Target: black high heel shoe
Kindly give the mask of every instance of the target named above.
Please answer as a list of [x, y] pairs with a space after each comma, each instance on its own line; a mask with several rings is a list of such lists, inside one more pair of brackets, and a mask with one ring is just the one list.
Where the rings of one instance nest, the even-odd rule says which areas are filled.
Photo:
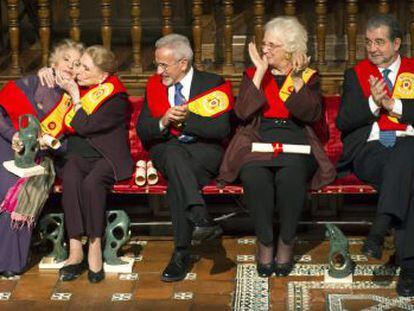
[[105, 277], [105, 275], [103, 267], [102, 268], [101, 270], [97, 272], [93, 272], [92, 270], [88, 269], [88, 278], [89, 282], [94, 283], [98, 283], [102, 281]]
[[274, 262], [272, 262], [268, 264], [263, 264], [259, 262], [257, 262], [257, 272], [260, 277], [270, 277], [273, 273], [275, 269], [274, 264]]
[[284, 277], [288, 276], [293, 269], [294, 267], [294, 263], [293, 259], [286, 263], [279, 263], [275, 262], [274, 267], [274, 271], [276, 275], [276, 276], [281, 277], [281, 276]]
[[69, 281], [73, 280], [77, 278], [86, 270], [86, 266], [84, 261], [81, 262], [77, 264], [73, 264], [64, 266], [59, 270], [60, 275], [60, 279], [63, 281]]

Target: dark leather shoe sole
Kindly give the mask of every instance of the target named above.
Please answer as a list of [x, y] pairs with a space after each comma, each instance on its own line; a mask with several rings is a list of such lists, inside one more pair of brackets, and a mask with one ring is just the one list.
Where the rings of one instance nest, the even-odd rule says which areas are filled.
[[262, 264], [258, 262], [257, 263], [257, 272], [260, 277], [270, 277], [273, 273], [275, 268], [274, 263], [266, 264]]
[[220, 236], [223, 232], [222, 228], [218, 225], [214, 225], [212, 226], [204, 227], [196, 226], [193, 231], [192, 238], [195, 242], [196, 241], [212, 240]]
[[180, 281], [186, 278], [187, 272], [186, 272], [183, 274], [171, 276], [162, 274], [164, 275], [161, 276], [161, 281], [166, 282], [173, 282]]
[[361, 252], [368, 257], [370, 257], [379, 260], [382, 258], [382, 245], [376, 242], [369, 239], [367, 239], [364, 243], [361, 249]]
[[16, 273], [15, 273], [11, 271], [5, 271], [1, 273], [0, 274], [0, 275], [6, 278], [10, 278], [16, 276]]
[[294, 267], [294, 263], [293, 261], [289, 261], [291, 262], [281, 264], [279, 263], [275, 263], [275, 266], [274, 271], [277, 277], [284, 277], [288, 276], [293, 269]]
[[60, 275], [60, 279], [63, 281], [71, 281], [76, 279], [86, 270], [86, 266], [84, 262], [81, 262], [81, 263], [64, 266], [59, 270]]
[[98, 283], [105, 279], [105, 274], [103, 268], [101, 270], [97, 272], [93, 272], [93, 271], [89, 269], [88, 272], [88, 279], [90, 283]]
[[414, 280], [409, 281], [409, 282], [402, 280], [403, 281], [399, 280], [398, 281], [396, 289], [398, 295], [404, 297], [409, 297], [414, 296]]

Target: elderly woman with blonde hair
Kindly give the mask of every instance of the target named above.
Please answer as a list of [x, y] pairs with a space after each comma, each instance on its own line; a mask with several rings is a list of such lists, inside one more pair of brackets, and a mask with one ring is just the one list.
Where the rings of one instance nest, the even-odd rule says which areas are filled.
[[[320, 119], [322, 115], [320, 92], [320, 80], [316, 72], [308, 67], [309, 59], [307, 55], [307, 32], [296, 18], [281, 16], [273, 19], [266, 24], [264, 36], [260, 55], [254, 43], [249, 44], [249, 55], [254, 66], [246, 69], [235, 106], [235, 112], [242, 124], [233, 138], [226, 152], [220, 171], [219, 182], [229, 183], [239, 178], [243, 184], [245, 201], [251, 213], [257, 237], [257, 270], [259, 275], [265, 277], [274, 273], [278, 276], [287, 276], [293, 268], [293, 250], [297, 228], [309, 185], [314, 189], [332, 181], [335, 175], [335, 170], [324, 152], [320, 141], [311, 126]], [[276, 208], [279, 215], [279, 236], [275, 240], [273, 230], [273, 215]], [[292, 153], [283, 152], [293, 146]], [[301, 146], [298, 151], [297, 145]]]
[[[116, 68], [116, 59], [114, 53], [102, 46], [96, 45], [87, 48], [81, 58], [76, 81], [72, 79], [57, 79], [56, 83], [68, 92], [74, 104], [73, 109], [65, 116], [65, 123], [69, 130], [66, 161], [63, 167], [62, 178], [63, 187], [62, 204], [64, 210], [66, 227], [69, 239], [69, 256], [64, 265], [60, 270], [61, 280], [68, 281], [77, 279], [88, 266], [88, 278], [91, 283], [98, 283], [104, 279], [103, 262], [101, 244], [105, 226], [106, 195], [111, 186], [117, 181], [129, 178], [132, 174], [133, 164], [129, 149], [126, 122], [129, 110], [129, 104], [125, 87], [115, 74]], [[81, 236], [87, 236], [89, 240], [87, 260], [85, 260], [81, 241]]]

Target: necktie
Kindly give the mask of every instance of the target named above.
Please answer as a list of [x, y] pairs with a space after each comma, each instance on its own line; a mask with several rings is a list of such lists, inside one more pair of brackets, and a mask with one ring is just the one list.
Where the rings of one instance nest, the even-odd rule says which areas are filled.
[[[186, 101], [186, 100], [181, 91], [183, 87], [183, 85], [179, 82], [174, 85], [175, 89], [174, 100], [174, 104], [175, 106], [179, 106], [183, 105]], [[195, 142], [195, 137], [188, 135], [181, 134], [178, 138], [179, 141], [185, 143]]]
[[[386, 147], [392, 147], [395, 145], [396, 139], [396, 132], [394, 131], [380, 131], [379, 136], [379, 142]], [[388, 69], [384, 69], [382, 72], [384, 82], [385, 82], [390, 92], [392, 92], [393, 86], [392, 82], [391, 81], [388, 76], [392, 70]]]

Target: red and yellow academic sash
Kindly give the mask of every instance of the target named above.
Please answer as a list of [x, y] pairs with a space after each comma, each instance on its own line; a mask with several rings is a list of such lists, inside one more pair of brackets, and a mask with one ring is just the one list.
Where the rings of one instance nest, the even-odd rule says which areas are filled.
[[[187, 102], [189, 111], [195, 114], [205, 117], [210, 117], [214, 118], [232, 109], [234, 104], [234, 98], [232, 92], [232, 86], [230, 81], [227, 81], [219, 86], [208, 90], [192, 98]], [[161, 76], [156, 74], [149, 78], [146, 90], [146, 100], [152, 116], [156, 118], [161, 118], [171, 106], [168, 100], [168, 89], [162, 82]], [[171, 134], [176, 135], [180, 135], [180, 130], [173, 128], [170, 129]]]
[[[82, 108], [88, 116], [92, 114], [103, 104], [110, 98], [115, 95], [119, 93], [125, 93], [126, 89], [120, 80], [115, 76], [109, 76], [103, 83], [87, 88], [80, 88], [80, 94], [81, 98], [80, 100]], [[76, 113], [72, 108], [64, 116], [63, 121], [64, 127], [68, 132], [73, 133], [75, 132], [71, 125], [71, 123]], [[56, 115], [56, 120], [58, 117]], [[59, 117], [60, 120], [60, 114]]]
[[[290, 72], [288, 75], [280, 90], [273, 76], [269, 70], [267, 70], [263, 78], [261, 83], [261, 87], [264, 92], [265, 96], [267, 100], [267, 106], [263, 112], [263, 116], [267, 118], [289, 118], [290, 113], [284, 104], [289, 97], [294, 91], [294, 83]], [[302, 78], [306, 84], [310, 79], [316, 72], [314, 69], [306, 68], [303, 73]], [[256, 69], [256, 67], [251, 67], [246, 70], [246, 75], [251, 79], [253, 79]]]
[[[414, 59], [402, 57], [400, 66], [392, 92], [388, 91], [388, 95], [393, 98], [400, 99], [410, 99], [414, 98]], [[371, 75], [379, 79], [383, 79], [383, 77], [376, 65], [372, 63], [367, 59], [365, 59], [357, 64], [354, 68], [359, 82], [364, 95], [367, 99], [371, 94], [370, 89], [369, 78]], [[408, 124], [400, 123], [398, 119], [389, 115], [383, 108], [380, 113], [380, 116], [377, 122], [381, 131], [385, 131], [390, 130], [394, 131], [398, 130], [405, 131]]]

